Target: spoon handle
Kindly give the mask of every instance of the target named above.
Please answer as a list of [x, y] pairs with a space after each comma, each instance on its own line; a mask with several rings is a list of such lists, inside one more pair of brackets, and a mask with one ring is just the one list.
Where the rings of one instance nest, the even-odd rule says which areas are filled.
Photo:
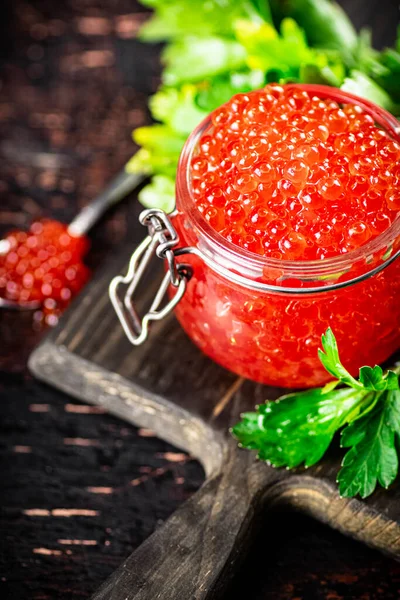
[[86, 234], [105, 212], [109, 208], [135, 189], [145, 178], [144, 174], [128, 173], [123, 169], [98, 196], [81, 210], [72, 221], [68, 228], [68, 232], [72, 235], [77, 237]]

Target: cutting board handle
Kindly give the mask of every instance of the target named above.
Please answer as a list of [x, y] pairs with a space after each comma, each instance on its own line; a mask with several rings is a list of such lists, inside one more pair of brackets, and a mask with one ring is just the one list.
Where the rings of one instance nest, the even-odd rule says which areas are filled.
[[219, 598], [230, 579], [234, 566], [249, 542], [258, 506], [256, 486], [250, 485], [244, 467], [240, 464], [209, 480], [132, 554], [93, 596], [93, 600], [207, 600]]

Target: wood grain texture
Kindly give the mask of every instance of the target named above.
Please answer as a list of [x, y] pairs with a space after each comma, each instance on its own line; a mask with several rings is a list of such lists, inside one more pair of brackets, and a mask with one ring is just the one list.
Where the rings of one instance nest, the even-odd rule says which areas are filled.
[[[256, 517], [278, 507], [287, 506], [312, 516], [344, 533], [396, 558], [400, 558], [400, 489], [395, 485], [390, 491], [378, 491], [366, 501], [339, 498], [334, 479], [340, 465], [339, 453], [334, 449], [320, 465], [306, 471], [275, 470], [255, 459], [254, 454], [239, 449], [229, 433], [229, 427], [236, 422], [240, 414], [266, 398], [277, 398], [283, 391], [243, 380], [221, 368], [206, 357], [194, 346], [172, 316], [154, 326], [149, 340], [142, 347], [132, 348], [125, 338], [108, 300], [107, 286], [114, 273], [125, 269], [131, 247], [108, 265], [90, 285], [58, 327], [31, 357], [30, 368], [36, 376], [79, 398], [104, 407], [113, 414], [142, 427], [150, 427], [162, 438], [188, 451], [203, 464], [207, 478], [205, 485], [137, 550], [103, 586], [94, 598], [98, 600], [127, 598], [136, 600], [192, 598], [198, 600], [219, 598], [247, 547]], [[149, 300], [158, 280], [155, 275], [140, 299], [143, 308]]]

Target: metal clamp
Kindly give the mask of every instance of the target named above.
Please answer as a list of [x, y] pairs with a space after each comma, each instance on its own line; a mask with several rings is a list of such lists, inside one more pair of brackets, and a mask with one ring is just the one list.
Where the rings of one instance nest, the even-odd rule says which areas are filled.
[[[111, 282], [109, 288], [109, 295], [114, 308], [125, 333], [132, 344], [136, 346], [142, 344], [148, 336], [150, 322], [161, 320], [170, 313], [182, 298], [186, 290], [187, 283], [191, 276], [191, 268], [187, 265], [177, 264], [173, 248], [179, 243], [179, 237], [169, 218], [164, 211], [157, 209], [148, 209], [141, 213], [139, 219], [142, 225], [148, 227], [148, 235], [133, 253], [125, 276], [116, 276]], [[147, 267], [154, 256], [167, 261], [168, 268], [148, 311], [141, 320], [134, 306], [133, 297], [139, 283]], [[170, 285], [177, 289], [174, 295], [161, 309], [160, 307]], [[121, 285], [129, 286], [122, 298], [117, 294]]]

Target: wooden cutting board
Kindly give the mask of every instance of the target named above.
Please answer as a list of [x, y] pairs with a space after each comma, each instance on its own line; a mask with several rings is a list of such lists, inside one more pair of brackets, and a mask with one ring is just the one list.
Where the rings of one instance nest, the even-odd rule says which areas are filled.
[[[254, 454], [239, 448], [227, 430], [238, 420], [239, 414], [268, 398], [277, 398], [283, 391], [245, 381], [214, 364], [195, 347], [181, 329], [173, 316], [154, 325], [150, 338], [143, 346], [134, 348], [127, 342], [108, 299], [108, 283], [119, 272], [124, 272], [133, 247], [143, 236], [143, 228], [138, 225], [132, 236], [132, 243], [94, 279], [72, 306], [59, 325], [34, 352], [30, 360], [30, 369], [40, 379], [84, 401], [106, 407], [109, 412], [137, 425], [154, 430], [158, 436], [188, 451], [202, 463], [207, 474], [203, 487], [134, 552], [94, 595], [95, 600], [171, 600], [212, 599], [219, 598], [251, 540], [260, 518], [277, 507], [290, 507], [308, 514], [348, 535], [400, 559], [400, 488], [396, 485], [388, 491], [379, 490], [366, 500], [339, 498], [334, 479], [340, 464], [339, 452], [334, 449], [317, 467], [292, 472], [276, 470], [256, 460]], [[147, 306], [159, 281], [155, 272], [139, 299], [142, 307]], [[283, 513], [278, 511], [279, 517], [285, 527]]]

